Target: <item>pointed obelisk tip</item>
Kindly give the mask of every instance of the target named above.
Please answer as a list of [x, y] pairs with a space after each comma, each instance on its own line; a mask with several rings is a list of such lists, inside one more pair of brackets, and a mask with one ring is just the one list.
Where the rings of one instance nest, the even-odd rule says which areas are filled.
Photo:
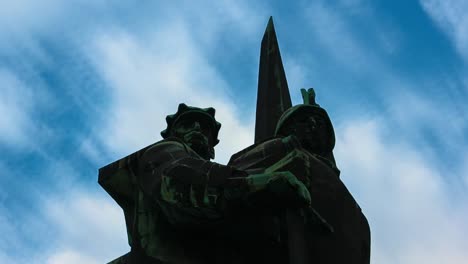
[[269, 31], [274, 30], [273, 18], [271, 15], [270, 18], [269, 18], [267, 26], [266, 31]]

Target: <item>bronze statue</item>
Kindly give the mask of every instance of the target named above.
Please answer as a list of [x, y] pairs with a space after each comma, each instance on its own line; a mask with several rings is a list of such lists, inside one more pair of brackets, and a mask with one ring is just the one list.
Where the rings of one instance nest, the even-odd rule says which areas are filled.
[[241, 254], [242, 248], [238, 245], [240, 232], [235, 232], [235, 219], [243, 211], [267, 205], [281, 208], [285, 203], [292, 207], [300, 207], [310, 203], [310, 196], [305, 186], [289, 172], [261, 173], [251, 173], [208, 161], [214, 157], [214, 146], [220, 141], [216, 138], [221, 125], [214, 118], [215, 110], [211, 108], [203, 109], [180, 104], [177, 113], [166, 118], [168, 126], [161, 134], [164, 139], [100, 170], [100, 183], [119, 204], [124, 210], [131, 252], [110, 263], [246, 263], [245, 254]]
[[162, 140], [100, 169], [99, 174], [99, 183], [123, 209], [131, 252], [109, 263], [149, 264], [154, 263], [229, 263], [287, 263], [291, 264], [320, 263], [370, 263], [370, 234], [367, 222], [359, 207], [340, 179], [333, 153], [335, 140], [333, 127], [327, 112], [316, 103], [314, 89], [302, 90], [304, 104], [292, 106], [271, 17], [262, 42], [256, 119], [255, 144], [233, 155], [227, 166], [210, 161], [215, 155], [214, 148], [219, 141], [218, 134], [221, 124], [216, 121], [214, 108], [200, 108], [180, 104], [177, 112], [166, 117], [167, 129], [161, 132]]

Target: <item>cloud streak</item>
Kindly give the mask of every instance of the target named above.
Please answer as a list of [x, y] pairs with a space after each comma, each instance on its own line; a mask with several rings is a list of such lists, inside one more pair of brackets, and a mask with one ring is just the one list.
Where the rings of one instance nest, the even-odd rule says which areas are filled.
[[100, 195], [84, 190], [76, 190], [65, 197], [52, 197], [47, 200], [44, 205], [44, 211], [51, 225], [55, 226], [55, 233], [58, 235], [55, 237], [53, 250], [47, 254], [46, 258], [48, 264], [63, 263], [106, 263], [117, 257], [116, 253], [125, 254], [129, 249], [127, 242], [125, 223], [122, 210], [116, 206], [112, 200], [104, 196], [105, 194]]
[[445, 1], [439, 0], [419, 0], [423, 8], [434, 21], [438, 27], [439, 27], [446, 33], [461, 56], [464, 58], [465, 62], [468, 62], [468, 2], [461, 0], [449, 0]]
[[113, 157], [127, 154], [158, 140], [160, 131], [166, 128], [164, 116], [176, 112], [178, 103], [183, 102], [188, 104], [203, 107], [214, 106], [217, 110], [217, 117], [223, 125], [220, 135], [226, 142], [221, 141], [220, 147], [226, 149], [220, 151], [220, 160], [227, 161], [231, 153], [237, 150], [238, 146], [248, 146], [252, 140], [251, 125], [243, 125], [237, 116], [235, 107], [226, 96], [225, 92], [231, 88], [196, 50], [187, 28], [184, 24], [175, 23], [167, 26], [165, 30], [160, 31], [149, 37], [140, 38], [127, 32], [117, 32], [101, 37], [96, 40], [97, 53], [95, 63], [96, 67], [111, 87], [110, 94], [112, 102], [108, 117], [102, 130], [101, 138], [109, 149], [119, 154]]
[[384, 126], [378, 118], [373, 120], [355, 120], [341, 125], [338, 129], [338, 134], [336, 155], [338, 164], [343, 171], [342, 178], [360, 203], [371, 225], [373, 250], [372, 257], [372, 263], [463, 263], [468, 261], [468, 254], [463, 248], [468, 242], [468, 238], [462, 234], [468, 233], [468, 228], [463, 223], [468, 221], [467, 207], [465, 202], [467, 198], [464, 194], [458, 200], [454, 201], [452, 191], [445, 180], [446, 172], [441, 171], [427, 160], [422, 153], [403, 143], [387, 143], [381, 130]]
[[17, 75], [6, 69], [0, 67], [0, 87], [2, 87], [2, 95], [0, 98], [0, 112], [3, 113], [0, 118], [0, 142], [7, 145], [14, 146], [20, 146], [28, 143], [31, 130], [31, 121], [30, 112], [32, 111], [34, 103], [33, 94], [25, 83], [18, 79]]

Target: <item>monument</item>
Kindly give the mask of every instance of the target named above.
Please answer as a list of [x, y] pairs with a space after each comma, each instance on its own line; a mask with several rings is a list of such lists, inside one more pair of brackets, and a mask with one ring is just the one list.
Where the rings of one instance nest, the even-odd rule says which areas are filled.
[[335, 139], [333, 126], [327, 112], [317, 103], [314, 89], [302, 90], [303, 104], [292, 106], [272, 18], [270, 18], [261, 45], [255, 133], [255, 143], [233, 155], [227, 165], [211, 162], [215, 154], [214, 148], [219, 141], [217, 136], [222, 125], [215, 119], [215, 109], [194, 107], [180, 104], [176, 113], [166, 117], [167, 127], [161, 134], [163, 139], [132, 154], [99, 169], [99, 183], [119, 205], [124, 212], [130, 252], [110, 262], [114, 264], [191, 263], [237, 263], [241, 264], [254, 263], [302, 264], [311, 263], [370, 263], [370, 228], [360, 208], [342, 182], [333, 154]]

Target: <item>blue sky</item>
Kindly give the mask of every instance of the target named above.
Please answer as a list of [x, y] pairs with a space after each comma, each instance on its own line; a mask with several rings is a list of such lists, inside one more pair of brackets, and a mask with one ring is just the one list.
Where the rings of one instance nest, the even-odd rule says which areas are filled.
[[104, 263], [128, 251], [123, 215], [120, 209], [97, 184], [97, 169], [161, 138], [158, 133], [165, 128], [164, 116], [174, 112], [180, 102], [203, 107], [214, 106], [217, 110], [217, 117], [222, 123], [216, 161], [225, 163], [231, 154], [253, 143], [254, 114], [260, 43], [269, 16], [273, 15], [293, 103], [300, 103], [300, 88], [315, 87], [320, 104], [329, 111], [337, 136], [335, 155], [344, 181], [363, 209], [371, 225], [372, 237], [372, 263], [468, 263], [468, 164], [468, 32], [468, 2], [460, 0], [382, 1], [356, 0], [275, 2], [271, 1], [175, 1], [142, 1], [137, 5], [128, 1], [47, 0], [41, 1], [22, 0], [0, 4], [0, 149], [0, 263]]

